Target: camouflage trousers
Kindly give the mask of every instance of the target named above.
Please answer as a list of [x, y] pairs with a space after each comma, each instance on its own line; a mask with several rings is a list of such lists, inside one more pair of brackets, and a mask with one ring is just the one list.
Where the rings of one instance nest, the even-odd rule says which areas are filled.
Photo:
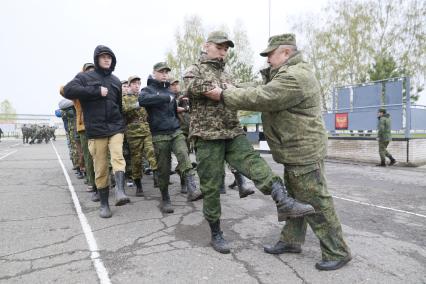
[[171, 163], [171, 155], [173, 151], [177, 159], [178, 163], [178, 171], [185, 177], [189, 174], [194, 174], [194, 171], [192, 167], [191, 161], [189, 157], [185, 139], [185, 137], [180, 130], [178, 130], [172, 134], [166, 135], [157, 135], [153, 136], [154, 150], [157, 161], [157, 165], [159, 181], [159, 188], [163, 191], [168, 189], [170, 175]]
[[85, 131], [80, 131], [82, 132], [79, 132], [80, 141], [83, 154], [86, 173], [86, 177], [88, 182], [88, 185], [93, 186], [95, 185], [95, 175], [94, 171], [93, 160], [88, 148], [88, 139], [86, 135]]
[[67, 121], [68, 125], [67, 127], [68, 131], [68, 136], [70, 144], [70, 157], [74, 168], [75, 167], [79, 166], [79, 156], [76, 142], [76, 138], [75, 131], [76, 133], [75, 117], [67, 117]]
[[379, 153], [380, 159], [381, 161], [385, 161], [385, 157], [388, 157], [390, 160], [392, 157], [392, 156], [387, 150], [387, 148], [390, 142], [388, 141], [380, 141], [378, 142], [379, 146]]
[[305, 238], [308, 223], [312, 230], [319, 240], [322, 253], [322, 260], [339, 260], [350, 254], [350, 250], [344, 240], [340, 222], [334, 208], [333, 200], [327, 189], [327, 184], [324, 169], [324, 162], [321, 161], [315, 164], [302, 166], [293, 166], [285, 165], [284, 179], [289, 195], [302, 202], [311, 204], [316, 209], [316, 214], [300, 218], [292, 219], [288, 220], [282, 230], [281, 235], [281, 240], [289, 244], [304, 244]]
[[255, 151], [245, 135], [240, 135], [232, 139], [204, 140], [197, 137], [196, 144], [197, 171], [200, 179], [200, 188], [204, 196], [203, 201], [203, 213], [208, 222], [215, 222], [220, 218], [221, 214], [220, 194], [219, 190], [223, 182], [224, 170], [224, 166], [225, 160], [232, 167], [245, 176], [253, 181], [256, 187], [264, 194], [269, 195], [271, 192], [271, 187], [274, 181], [278, 181], [282, 179], [273, 173], [271, 169], [264, 159], [260, 157], [259, 153]]
[[157, 170], [157, 162], [154, 151], [154, 148], [151, 135], [147, 136], [137, 137], [126, 137], [129, 145], [131, 157], [132, 177], [134, 179], [138, 179], [142, 177], [143, 153], [146, 156], [153, 170]]

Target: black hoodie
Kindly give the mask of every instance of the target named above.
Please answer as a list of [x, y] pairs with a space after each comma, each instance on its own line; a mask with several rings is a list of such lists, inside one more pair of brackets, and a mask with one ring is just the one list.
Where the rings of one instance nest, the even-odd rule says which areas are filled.
[[[64, 88], [64, 96], [69, 99], [79, 99], [83, 110], [86, 133], [89, 139], [108, 137], [118, 133], [123, 133], [125, 128], [122, 112], [122, 104], [121, 83], [119, 79], [112, 74], [116, 64], [116, 58], [111, 49], [105, 46], [99, 45], [94, 52], [94, 60], [95, 70], [84, 73], [77, 74], [74, 79], [67, 84]], [[109, 53], [112, 57], [112, 63], [109, 69], [103, 69], [99, 67], [98, 58], [101, 53]], [[108, 93], [106, 97], [102, 97], [100, 89], [101, 86], [108, 88]]]
[[170, 82], [161, 82], [156, 80], [149, 76], [146, 87], [141, 90], [139, 97], [139, 104], [147, 109], [148, 115], [148, 121], [152, 135], [171, 134], [180, 128], [179, 120], [177, 114], [177, 104], [175, 96], [176, 95], [169, 90]]

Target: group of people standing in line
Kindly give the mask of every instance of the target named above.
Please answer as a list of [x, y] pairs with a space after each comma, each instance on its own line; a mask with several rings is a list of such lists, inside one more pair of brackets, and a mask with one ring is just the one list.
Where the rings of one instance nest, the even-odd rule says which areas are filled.
[[[131, 171], [137, 196], [143, 196], [141, 181], [143, 155], [148, 159], [161, 194], [161, 210], [165, 213], [173, 213], [169, 190], [172, 152], [179, 163], [176, 169], [182, 180], [182, 192], [187, 192], [189, 202], [203, 199], [203, 214], [211, 229], [211, 245], [219, 253], [230, 253], [230, 247], [223, 234], [220, 222], [221, 213], [220, 192], [224, 185], [225, 163], [231, 168], [236, 178], [240, 198], [245, 198], [255, 192], [244, 185], [244, 177], [250, 179], [263, 194], [271, 196], [277, 210], [278, 221], [285, 221], [279, 242], [271, 246], [265, 246], [264, 251], [271, 254], [300, 253], [308, 223], [320, 241], [322, 260], [315, 265], [318, 270], [332, 270], [340, 268], [351, 260], [351, 253], [344, 240], [340, 222], [335, 211], [332, 198], [327, 189], [324, 165], [327, 137], [321, 113], [321, 98], [319, 85], [312, 71], [298, 50], [294, 34], [283, 34], [270, 37], [267, 48], [259, 55], [268, 58], [269, 68], [261, 71], [265, 83], [258, 85], [253, 83], [237, 84], [225, 69], [226, 59], [229, 49], [234, 47], [233, 41], [222, 31], [211, 32], [203, 46], [199, 61], [188, 67], [183, 77], [184, 89], [182, 94], [179, 89], [179, 79], [169, 78], [170, 67], [162, 61], [154, 65], [152, 74], [148, 77], [147, 86], [141, 89], [141, 78], [133, 75], [124, 83], [113, 74], [117, 61], [115, 55], [110, 48], [100, 45], [94, 51], [94, 62], [85, 64], [82, 71], [60, 90], [65, 99], [71, 100], [76, 113], [77, 129], [84, 158], [92, 159], [94, 200], [100, 200], [100, 217], [107, 218], [112, 216], [108, 201], [110, 185], [110, 167], [113, 173], [115, 185], [115, 206], [124, 205], [130, 201], [125, 191], [125, 178], [126, 164], [123, 154], [123, 143], [125, 135], [131, 154]], [[271, 168], [249, 142], [238, 120], [237, 110], [262, 111], [263, 130], [275, 161], [285, 166], [284, 179], [274, 173]], [[193, 143], [196, 156], [196, 170], [189, 157], [188, 139]], [[181, 126], [182, 120], [190, 121], [187, 131]], [[199, 175], [199, 188], [194, 174]]]

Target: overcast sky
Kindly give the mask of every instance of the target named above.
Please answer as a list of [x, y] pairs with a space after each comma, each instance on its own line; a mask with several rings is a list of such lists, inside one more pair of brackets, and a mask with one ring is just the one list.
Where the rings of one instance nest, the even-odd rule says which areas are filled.
[[[256, 70], [265, 62], [257, 55], [267, 44], [268, 36], [268, 0], [240, 0], [236, 1], [224, 0], [209, 1], [197, 0], [152, 1], [124, 0], [1, 0], [0, 5], [0, 52], [3, 64], [0, 73], [2, 88], [0, 95], [0, 100], [9, 99], [18, 114], [53, 114], [61, 97], [58, 92], [59, 86], [71, 80], [85, 62], [93, 62], [93, 49], [100, 44], [109, 46], [115, 53], [118, 60], [115, 73], [122, 80], [133, 74], [146, 78], [151, 71], [154, 63], [164, 60], [166, 52], [174, 47], [174, 35], [178, 26], [182, 27], [185, 16], [197, 14], [202, 18], [204, 26], [212, 30], [225, 24], [232, 29], [238, 21], [242, 22], [248, 34], [252, 50], [254, 51]], [[294, 17], [303, 13], [317, 12], [327, 4], [327, 0], [303, 1], [271, 0], [271, 34], [291, 32], [288, 22], [289, 17]]]

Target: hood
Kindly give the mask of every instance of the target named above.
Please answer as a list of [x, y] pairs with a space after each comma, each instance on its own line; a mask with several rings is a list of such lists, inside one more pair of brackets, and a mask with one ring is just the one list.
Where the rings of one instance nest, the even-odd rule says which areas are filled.
[[169, 88], [170, 84], [171, 83], [167, 81], [165, 82], [161, 82], [153, 78], [152, 75], [149, 75], [147, 81], [147, 86], [153, 86], [159, 88]]
[[[99, 45], [95, 48], [94, 53], [94, 63], [96, 71], [100, 72], [106, 75], [107, 75], [111, 74], [114, 70], [116, 65], [116, 59], [115, 55], [109, 47], [103, 45]], [[101, 69], [98, 63], [98, 56], [102, 53], [107, 53], [111, 55], [112, 57], [112, 63], [109, 69]]]

